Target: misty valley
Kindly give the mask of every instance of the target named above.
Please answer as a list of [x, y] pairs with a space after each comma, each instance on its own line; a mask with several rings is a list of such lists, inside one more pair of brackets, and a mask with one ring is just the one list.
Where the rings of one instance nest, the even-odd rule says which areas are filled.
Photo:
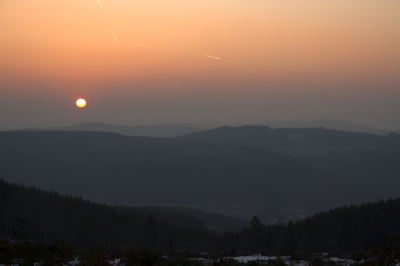
[[126, 136], [111, 132], [23, 130], [0, 132], [0, 232], [1, 236], [0, 265], [39, 263], [43, 265], [159, 265], [215, 265], [254, 264], [331, 265], [395, 263], [399, 261], [400, 205], [399, 193], [400, 181], [400, 135], [396, 133], [380, 135], [315, 128], [272, 128], [265, 126], [225, 126], [166, 138]]

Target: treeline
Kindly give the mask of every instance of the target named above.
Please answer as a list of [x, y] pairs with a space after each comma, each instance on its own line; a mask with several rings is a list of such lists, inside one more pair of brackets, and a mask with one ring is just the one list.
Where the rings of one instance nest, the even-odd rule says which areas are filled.
[[92, 203], [77, 197], [65, 196], [31, 187], [0, 181], [0, 234], [11, 239], [21, 239], [26, 238], [50, 243], [60, 238], [76, 247], [83, 247], [93, 244], [110, 247], [131, 246], [140, 249], [184, 249], [202, 251], [221, 250], [230, 254], [241, 253], [272, 253], [293, 254], [311, 251], [315, 252], [342, 251], [346, 252], [367, 250], [382, 243], [384, 236], [388, 234], [400, 234], [400, 198], [353, 206], [342, 207], [318, 213], [303, 220], [270, 226], [262, 223], [256, 216], [252, 219], [250, 227], [236, 232], [232, 230], [219, 235], [207, 229], [201, 219], [175, 212], [155, 208], [139, 207], [114, 207]]
[[200, 250], [209, 248], [211, 243], [217, 242], [217, 234], [206, 229], [202, 221], [191, 216], [185, 216], [175, 212], [166, 212], [159, 209], [139, 207], [114, 207], [92, 203], [79, 197], [67, 196], [62, 196], [57, 193], [44, 191], [34, 187], [27, 187], [17, 184], [10, 184], [1, 179], [0, 184], [0, 235], [10, 238], [24, 238], [42, 241], [49, 243], [58, 239], [62, 239], [73, 246], [82, 247], [94, 244], [111, 247], [132, 245], [131, 247], [157, 249], [167, 247], [171, 245], [175, 248], [184, 248]]
[[225, 231], [239, 231], [246, 227], [249, 227], [250, 223], [249, 221], [224, 215], [219, 214], [205, 211], [200, 209], [195, 209], [184, 207], [176, 206], [178, 207], [152, 206], [146, 206], [142, 208], [149, 211], [153, 209], [163, 211], [159, 213], [167, 213], [178, 214], [202, 221], [205, 227], [211, 230], [221, 233]]
[[344, 252], [355, 252], [364, 251], [377, 246], [384, 241], [385, 235], [392, 234], [400, 234], [400, 199], [387, 199], [389, 200], [372, 203], [368, 203], [357, 206], [354, 205], [332, 209], [328, 211], [318, 213], [303, 220], [289, 223], [270, 226], [262, 224], [256, 215], [252, 220], [250, 228], [237, 233], [229, 232], [224, 233], [220, 238], [221, 247], [222, 246], [236, 250], [245, 250], [253, 252], [260, 252], [277, 251], [292, 255], [301, 254], [311, 251], [316, 252], [341, 251]]

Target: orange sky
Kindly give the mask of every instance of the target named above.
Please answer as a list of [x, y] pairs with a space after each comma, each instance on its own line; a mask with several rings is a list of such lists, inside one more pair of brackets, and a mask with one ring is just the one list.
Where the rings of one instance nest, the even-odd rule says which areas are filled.
[[[381, 128], [400, 129], [400, 120], [396, 114], [400, 112], [400, 2], [391, 0], [342, 0], [328, 1], [306, 0], [271, 0], [267, 1], [209, 0], [204, 1], [164, 0], [152, 1], [101, 0], [102, 8], [97, 0], [2, 0], [0, 4], [0, 127], [11, 128], [27, 126], [59, 126], [92, 121], [132, 125], [176, 122], [209, 123], [262, 123], [279, 120], [332, 118], [364, 123]], [[80, 97], [87, 98], [88, 105], [84, 112], [74, 109], [75, 100]], [[223, 58], [219, 60], [203, 56], [204, 54]]]

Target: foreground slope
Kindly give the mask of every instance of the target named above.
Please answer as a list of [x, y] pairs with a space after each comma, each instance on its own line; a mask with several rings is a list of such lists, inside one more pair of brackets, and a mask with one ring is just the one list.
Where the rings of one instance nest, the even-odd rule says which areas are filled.
[[186, 216], [163, 211], [159, 209], [143, 208], [113, 207], [92, 203], [79, 197], [63, 196], [53, 192], [49, 192], [36, 188], [13, 184], [0, 180], [0, 237], [17, 238], [23, 238], [51, 242], [57, 239], [61, 239], [77, 247], [87, 246], [91, 244], [96, 244], [104, 246], [123, 246], [132, 245], [137, 248], [163, 248], [168, 246], [170, 240], [173, 239], [175, 248], [205, 248], [215, 241], [216, 235], [207, 231], [202, 221], [191, 216]]
[[173, 249], [216, 251], [248, 253], [275, 252], [297, 256], [306, 256], [311, 252], [343, 251], [348, 252], [359, 252], [379, 245], [387, 234], [400, 234], [400, 199], [389, 200], [337, 208], [315, 214], [295, 223], [281, 224], [266, 226], [256, 216], [252, 220], [250, 226], [236, 232], [231, 231], [218, 235], [205, 229], [203, 222], [191, 216], [183, 215], [157, 208], [139, 207], [113, 207], [92, 203], [81, 198], [64, 196], [32, 187], [28, 188], [23, 186], [0, 181], [0, 237], [4, 239], [27, 239], [37, 241], [51, 242], [57, 239], [62, 239], [76, 247], [86, 247], [93, 244], [109, 247], [119, 247], [129, 245], [135, 248], [142, 248], [166, 250], [172, 244]]
[[231, 233], [224, 233], [222, 242], [226, 246], [233, 246], [240, 250], [244, 249], [256, 251], [269, 250], [279, 250], [296, 257], [299, 256], [307, 256], [311, 251], [316, 252], [327, 252], [332, 251], [355, 252], [367, 251], [371, 248], [375, 248], [383, 243], [386, 235], [400, 235], [400, 198], [395, 199], [381, 200], [377, 202], [340, 207], [321, 212], [306, 218], [306, 219], [285, 225], [281, 224], [272, 226], [267, 226], [260, 223], [256, 216], [252, 219], [252, 225], [248, 230], [244, 230], [235, 234]]

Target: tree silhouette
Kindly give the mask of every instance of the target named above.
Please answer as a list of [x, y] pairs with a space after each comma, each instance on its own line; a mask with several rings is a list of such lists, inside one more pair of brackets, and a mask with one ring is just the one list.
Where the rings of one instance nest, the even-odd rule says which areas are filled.
[[144, 235], [144, 239], [143, 243], [145, 248], [152, 249], [154, 249], [158, 247], [159, 237], [155, 222], [153, 215], [150, 215], [147, 221], [147, 222]]

